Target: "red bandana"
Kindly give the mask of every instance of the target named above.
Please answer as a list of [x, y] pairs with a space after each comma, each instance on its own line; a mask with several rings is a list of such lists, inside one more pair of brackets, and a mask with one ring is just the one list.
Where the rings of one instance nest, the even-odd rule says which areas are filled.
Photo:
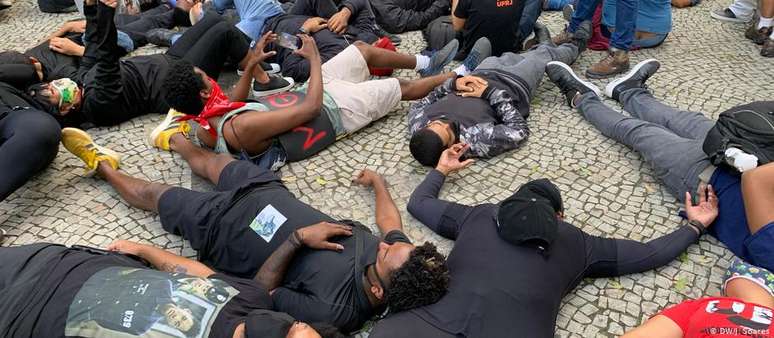
[[247, 103], [241, 102], [231, 102], [227, 96], [223, 92], [217, 82], [210, 78], [209, 77], [210, 84], [212, 89], [208, 100], [205, 105], [203, 111], [198, 116], [188, 115], [179, 118], [178, 121], [193, 120], [197, 122], [203, 129], [208, 131], [213, 137], [217, 137], [216, 130], [209, 125], [208, 118], [222, 116], [231, 111], [243, 107]]

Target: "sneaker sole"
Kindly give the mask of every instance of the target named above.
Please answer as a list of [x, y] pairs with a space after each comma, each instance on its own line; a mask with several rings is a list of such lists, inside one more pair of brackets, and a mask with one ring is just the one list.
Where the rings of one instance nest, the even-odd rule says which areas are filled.
[[715, 19], [725, 22], [734, 23], [746, 23], [750, 22], [753, 18], [745, 19], [735, 18], [731, 18], [720, 15], [713, 12], [710, 12], [710, 16]]
[[615, 87], [631, 78], [635, 74], [643, 67], [647, 64], [654, 61], [657, 62], [659, 61], [656, 59], [649, 59], [642, 61], [633, 67], [631, 70], [621, 77], [610, 82], [605, 88], [604, 95], [610, 98], [613, 98], [613, 91]]
[[284, 77], [285, 80], [289, 82], [289, 85], [282, 87], [270, 90], [264, 91], [257, 91], [253, 90], [252, 92], [254, 97], [256, 98], [268, 96], [279, 93], [284, 92], [291, 88], [295, 85], [295, 83], [293, 79], [289, 77]]
[[556, 61], [552, 61], [548, 63], [547, 62], [547, 66], [553, 64], [553, 65], [557, 65], [563, 68], [568, 71], [573, 77], [573, 78], [590, 88], [594, 91], [597, 96], [602, 96], [601, 91], [597, 86], [590, 82], [584, 80], [579, 77], [578, 76], [569, 66], [561, 62]]
[[[117, 160], [117, 166], [120, 167], [121, 158], [120, 154], [110, 149], [101, 146], [94, 142], [91, 136], [87, 133], [79, 129], [73, 128], [64, 128], [61, 133], [71, 133], [79, 135], [89, 140], [94, 146], [97, 151], [114, 158]], [[89, 169], [87, 168], [85, 172], [85, 176], [92, 176], [96, 172], [96, 168], [94, 169]]]
[[168, 128], [169, 125], [173, 122], [173, 118], [177, 116], [170, 113], [168, 113], [162, 122], [157, 126], [153, 129], [146, 140], [148, 145], [156, 149], [155, 141], [159, 134]]

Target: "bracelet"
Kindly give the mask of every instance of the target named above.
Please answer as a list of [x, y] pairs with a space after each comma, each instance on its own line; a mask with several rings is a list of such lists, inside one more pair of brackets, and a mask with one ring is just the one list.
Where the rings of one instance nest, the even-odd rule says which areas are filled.
[[301, 247], [302, 247], [302, 241], [297, 231], [294, 231], [288, 239], [289, 242], [297, 249]]
[[707, 231], [706, 226], [704, 226], [704, 224], [699, 221], [695, 220], [689, 220], [688, 223], [688, 225], [692, 226], [694, 228], [698, 231], [700, 236], [705, 234]]

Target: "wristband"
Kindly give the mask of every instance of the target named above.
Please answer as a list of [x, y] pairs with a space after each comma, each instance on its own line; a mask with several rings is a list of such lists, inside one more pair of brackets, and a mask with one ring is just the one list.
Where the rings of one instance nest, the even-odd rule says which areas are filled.
[[309, 34], [307, 30], [306, 30], [303, 26], [299, 28], [299, 32], [301, 32], [303, 34]]
[[289, 242], [297, 249], [301, 247], [302, 247], [302, 241], [297, 231], [294, 231], [288, 239]]
[[693, 227], [698, 231], [700, 236], [705, 234], [707, 231], [707, 230], [703, 223], [700, 222], [696, 220], [689, 220], [687, 224]]

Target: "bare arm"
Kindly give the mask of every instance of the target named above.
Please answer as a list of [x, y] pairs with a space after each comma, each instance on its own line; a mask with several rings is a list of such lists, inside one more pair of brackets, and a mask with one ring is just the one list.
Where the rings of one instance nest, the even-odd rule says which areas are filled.
[[[239, 117], [236, 127], [239, 131], [239, 135], [249, 135], [249, 140], [267, 140], [286, 132], [314, 118], [320, 114], [323, 98], [323, 88], [321, 70], [321, 59], [314, 40], [309, 35], [300, 35], [304, 44], [302, 48], [294, 52], [309, 60], [311, 65], [311, 69], [306, 98], [299, 104], [287, 108], [270, 111], [260, 112], [256, 114], [247, 113]], [[233, 133], [233, 128], [225, 128], [224, 135], [229, 144], [239, 144]], [[227, 123], [234, 123], [235, 119], [231, 119]], [[241, 139], [247, 144], [254, 143]]]
[[214, 271], [205, 265], [197, 261], [180, 256], [174, 254], [159, 248], [134, 242], [123, 240], [118, 240], [109, 245], [107, 249], [111, 251], [116, 251], [121, 253], [130, 254], [140, 257], [148, 261], [157, 269], [161, 271], [186, 274], [199, 277], [207, 277], [215, 273]]
[[770, 207], [774, 204], [774, 163], [770, 163], [754, 169], [746, 171], [742, 174], [742, 191], [746, 215], [751, 234], [753, 234], [768, 224], [774, 221], [774, 208]]
[[378, 174], [370, 170], [366, 169], [360, 172], [354, 180], [357, 183], [364, 186], [369, 186], [373, 188], [375, 194], [376, 206], [376, 223], [383, 237], [392, 231], [396, 230], [403, 231], [400, 213], [391, 196], [385, 180]]
[[330, 238], [338, 236], [352, 236], [352, 231], [351, 227], [345, 225], [322, 222], [298, 229], [291, 234], [286, 241], [281, 244], [263, 264], [256, 275], [254, 280], [261, 284], [271, 293], [280, 286], [283, 280], [289, 266], [298, 250], [305, 246], [312, 249], [321, 249], [339, 251], [343, 251], [344, 247], [340, 244], [329, 242]]
[[653, 337], [668, 338], [683, 338], [683, 333], [681, 329], [674, 321], [663, 315], [657, 315], [649, 320], [644, 324], [625, 334], [622, 338], [649, 338]]
[[464, 27], [466, 20], [466, 18], [461, 18], [457, 16], [457, 6], [459, 2], [459, 0], [452, 0], [452, 6], [451, 13], [453, 30], [456, 32], [462, 31]]
[[265, 50], [267, 44], [273, 42], [277, 39], [277, 35], [270, 31], [262, 36], [251, 51], [248, 52], [248, 59], [243, 73], [234, 88], [229, 97], [231, 101], [243, 101], [247, 99], [250, 92], [252, 81], [255, 77], [257, 81], [259, 76], [254, 76], [257, 74], [261, 76], [267, 76], [259, 64], [266, 59], [276, 54], [275, 50], [267, 52]]

